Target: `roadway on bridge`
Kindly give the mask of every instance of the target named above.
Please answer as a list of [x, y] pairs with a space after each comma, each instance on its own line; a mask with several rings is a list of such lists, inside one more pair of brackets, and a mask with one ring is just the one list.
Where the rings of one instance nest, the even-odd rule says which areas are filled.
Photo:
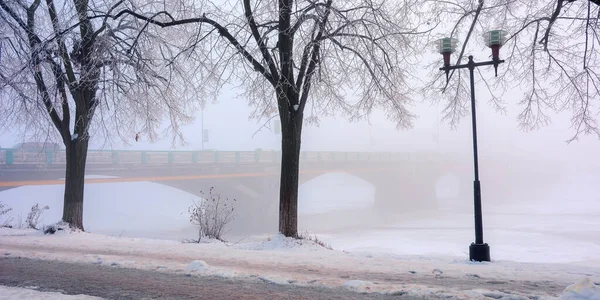
[[[248, 173], [237, 173], [215, 174], [184, 175], [174, 176], [150, 176], [128, 177], [86, 178], [84, 182], [88, 184], [95, 183], [135, 182], [150, 181], [172, 181], [191, 180], [214, 179], [249, 178], [250, 177], [262, 177], [279, 176], [280, 172], [250, 172]], [[398, 168], [353, 168], [349, 169], [329, 169], [303, 170], [298, 173], [303, 174], [319, 174], [345, 172], [367, 172], [390, 171], [395, 171], [400, 169]], [[40, 185], [51, 185], [64, 184], [64, 179], [53, 179], [51, 180], [28, 180], [4, 181], [0, 182], [0, 187], [8, 188], [21, 186]], [[36, 172], [31, 172], [30, 176], [35, 177]]]

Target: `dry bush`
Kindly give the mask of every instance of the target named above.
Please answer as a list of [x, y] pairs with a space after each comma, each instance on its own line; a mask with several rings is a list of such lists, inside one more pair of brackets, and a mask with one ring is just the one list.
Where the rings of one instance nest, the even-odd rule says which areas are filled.
[[332, 247], [328, 244], [325, 242], [321, 240], [315, 235], [311, 236], [308, 232], [306, 232], [298, 235], [297, 239], [304, 240], [312, 241], [312, 242], [329, 250], [332, 250]]
[[11, 217], [4, 217], [4, 215], [7, 215], [12, 209], [5, 204], [0, 202], [0, 228], [4, 227], [8, 227], [11, 228], [11, 226], [9, 225], [12, 221], [13, 218]]
[[41, 217], [44, 211], [49, 209], [48, 205], [41, 208], [40, 208], [38, 203], [37, 203], [32, 206], [31, 210], [28, 214], [26, 220], [27, 228], [31, 228], [37, 230], [39, 230], [38, 225]]
[[220, 194], [213, 192], [214, 188], [212, 186], [207, 197], [204, 196], [204, 192], [201, 192], [201, 196], [202, 200], [198, 202], [194, 201], [193, 205], [189, 207], [188, 212], [190, 215], [190, 221], [191, 223], [199, 226], [199, 234], [198, 239], [193, 241], [198, 243], [204, 238], [215, 239], [223, 241], [222, 237], [225, 232], [226, 225], [234, 219], [234, 204], [237, 199], [222, 198]]

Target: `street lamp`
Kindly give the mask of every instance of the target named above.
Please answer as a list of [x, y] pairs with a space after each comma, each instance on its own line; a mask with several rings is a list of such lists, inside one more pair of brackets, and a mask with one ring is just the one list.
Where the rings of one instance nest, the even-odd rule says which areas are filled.
[[481, 198], [481, 190], [479, 178], [479, 171], [477, 145], [476, 114], [475, 101], [474, 72], [475, 67], [493, 65], [495, 70], [495, 76], [497, 76], [497, 66], [505, 61], [499, 59], [499, 50], [506, 40], [506, 32], [502, 30], [491, 30], [483, 34], [486, 46], [490, 47], [492, 51], [492, 61], [487, 61], [474, 63], [473, 56], [469, 56], [467, 64], [450, 66], [450, 57], [451, 53], [455, 52], [457, 40], [452, 38], [442, 38], [437, 41], [437, 46], [438, 52], [442, 54], [444, 58], [444, 67], [439, 69], [445, 71], [447, 81], [450, 70], [468, 68], [470, 75], [472, 128], [474, 164], [474, 205], [475, 227], [475, 242], [470, 244], [469, 251], [469, 256], [471, 261], [490, 261], [490, 249], [488, 244], [483, 242], [483, 228]]

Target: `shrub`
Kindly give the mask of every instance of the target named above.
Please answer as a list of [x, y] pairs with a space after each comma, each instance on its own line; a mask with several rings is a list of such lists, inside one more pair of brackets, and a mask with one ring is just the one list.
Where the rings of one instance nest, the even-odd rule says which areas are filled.
[[39, 230], [38, 225], [41, 217], [44, 211], [49, 209], [49, 207], [45, 206], [41, 208], [39, 207], [38, 203], [37, 203], [32, 206], [31, 210], [28, 214], [26, 220], [27, 228], [33, 228], [31, 229]]
[[307, 240], [312, 242], [316, 244], [329, 250], [332, 250], [332, 247], [330, 245], [323, 241], [319, 239], [316, 235], [312, 236], [306, 232], [303, 234], [298, 234], [297, 240], [298, 239], [303, 240]]
[[6, 215], [13, 209], [9, 207], [5, 204], [0, 202], [0, 227], [12, 227], [9, 225], [11, 221], [12, 223], [12, 217], [3, 217]]
[[209, 238], [223, 241], [222, 237], [225, 232], [226, 225], [234, 219], [234, 204], [237, 199], [222, 198], [220, 194], [213, 192], [214, 188], [212, 186], [207, 197], [204, 196], [204, 192], [200, 191], [202, 200], [198, 202], [194, 201], [193, 205], [189, 207], [188, 212], [190, 215], [190, 222], [195, 225], [199, 226], [198, 240], [193, 241], [199, 243], [204, 238]]

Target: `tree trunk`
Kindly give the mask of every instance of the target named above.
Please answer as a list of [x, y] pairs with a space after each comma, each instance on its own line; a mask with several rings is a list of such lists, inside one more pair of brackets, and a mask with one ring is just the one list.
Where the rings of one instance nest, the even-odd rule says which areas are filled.
[[299, 175], [300, 146], [301, 144], [302, 114], [290, 114], [287, 120], [282, 119], [282, 152], [280, 186], [279, 228], [279, 232], [287, 237], [298, 237], [297, 225], [298, 221], [298, 197]]
[[88, 144], [88, 139], [83, 139], [77, 138], [66, 143], [66, 165], [65, 188], [64, 196], [63, 221], [69, 223], [71, 228], [76, 229], [84, 230], [83, 223], [83, 210], [84, 188], [85, 168], [87, 156]]

